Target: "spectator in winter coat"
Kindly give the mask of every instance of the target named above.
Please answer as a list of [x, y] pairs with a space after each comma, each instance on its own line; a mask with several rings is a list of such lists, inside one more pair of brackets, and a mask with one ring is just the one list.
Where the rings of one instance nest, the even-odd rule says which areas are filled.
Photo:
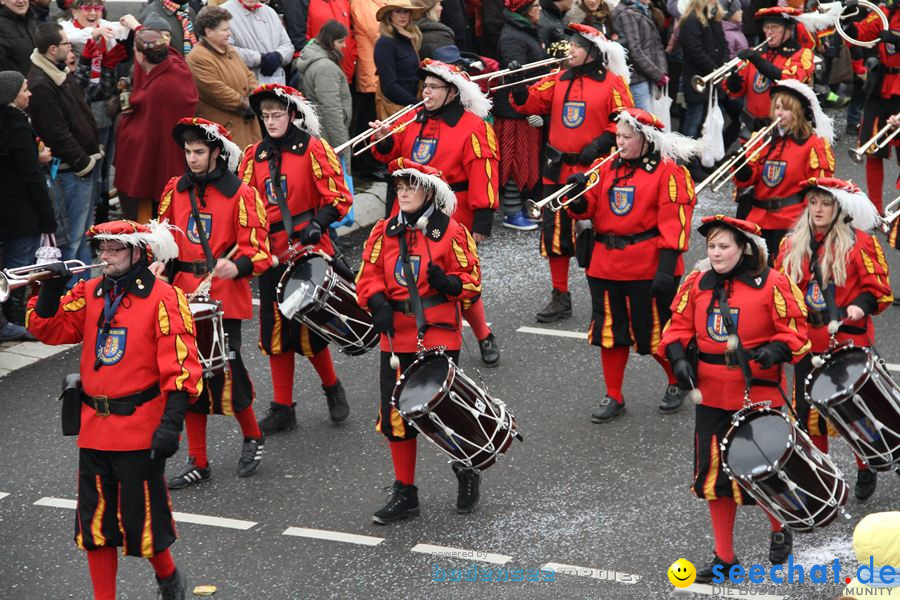
[[169, 44], [179, 52], [182, 56], [186, 56], [198, 42], [198, 38], [195, 32], [194, 23], [196, 16], [194, 9], [189, 6], [188, 0], [152, 0], [142, 11], [138, 18], [139, 22], [146, 24], [149, 17], [154, 14], [169, 23], [171, 34]]
[[422, 40], [422, 34], [416, 23], [425, 10], [408, 0], [390, 0], [377, 12], [376, 17], [380, 23], [380, 36], [376, 43], [374, 51], [375, 62], [380, 83], [379, 93], [376, 97], [376, 107], [378, 118], [383, 119], [405, 106], [418, 102], [419, 90], [418, 68], [420, 60], [418, 54]]
[[649, 110], [651, 95], [651, 84], [663, 88], [668, 81], [666, 55], [659, 31], [650, 14], [649, 0], [622, 0], [612, 12], [614, 27], [618, 35], [617, 41], [625, 47], [628, 52], [628, 61], [632, 69], [630, 87], [636, 108]]
[[[360, 22], [358, 9], [354, 5], [360, 3], [369, 4], [372, 0], [333, 0], [288, 0], [285, 5], [284, 20], [287, 32], [294, 46], [295, 56], [300, 53], [308, 41], [315, 37], [327, 21], [335, 20], [343, 25], [347, 30], [355, 33], [357, 27]], [[347, 36], [341, 67], [349, 83], [353, 80], [357, 59], [356, 41], [353, 36]], [[376, 7], [367, 9], [364, 27], [368, 28], [375, 24], [374, 11], [385, 3], [375, 0]]]
[[613, 27], [612, 11], [609, 4], [604, 0], [576, 0], [571, 9], [565, 14], [564, 19], [565, 24], [578, 23], [587, 25], [596, 28], [609, 39], [617, 39]]
[[260, 84], [271, 83], [286, 84], [284, 66], [289, 63], [294, 52], [294, 47], [280, 19], [274, 9], [255, 0], [229, 0], [220, 6], [231, 14], [230, 28], [232, 35], [231, 43], [238, 54], [252, 72]]
[[537, 27], [538, 35], [544, 47], [550, 55], [555, 55], [556, 48], [561, 48], [560, 44], [565, 45], [567, 53], [568, 36], [565, 31], [564, 16], [573, 4], [573, 0], [540, 0], [540, 18]]
[[17, 70], [25, 76], [30, 69], [31, 65], [29, 58], [35, 47], [34, 35], [38, 24], [33, 13], [29, 9], [29, 0], [0, 0], [0, 70]]
[[427, 11], [422, 18], [417, 21], [417, 25], [422, 33], [422, 41], [419, 53], [420, 59], [433, 58], [434, 50], [443, 46], [455, 45], [454, 31], [440, 21], [443, 8], [441, 0], [424, 0], [422, 3]]

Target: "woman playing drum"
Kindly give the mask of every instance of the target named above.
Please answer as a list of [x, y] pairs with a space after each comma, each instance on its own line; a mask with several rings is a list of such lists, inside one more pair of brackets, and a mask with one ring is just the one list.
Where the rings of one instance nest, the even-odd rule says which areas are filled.
[[[874, 341], [874, 330], [871, 315], [878, 314], [891, 305], [893, 299], [889, 279], [888, 266], [879, 242], [869, 232], [879, 224], [877, 210], [866, 195], [853, 183], [835, 178], [811, 178], [806, 184], [805, 198], [808, 206], [784, 240], [775, 267], [793, 280], [803, 293], [808, 312], [809, 334], [812, 353], [821, 354], [830, 348], [830, 333], [836, 329], [835, 336], [838, 342], [852, 341], [857, 347], [870, 347]], [[799, 419], [818, 448], [824, 452], [828, 451], [828, 430], [825, 419], [804, 399], [804, 384], [812, 366], [812, 354], [795, 365], [794, 386], [794, 406]], [[865, 468], [864, 463], [857, 458], [858, 472], [854, 495], [863, 501], [875, 493], [876, 473]]]
[[[770, 402], [774, 408], [784, 404], [779, 386], [783, 383], [782, 363], [799, 360], [810, 347], [806, 332], [806, 311], [800, 290], [784, 275], [767, 267], [767, 252], [757, 224], [720, 215], [704, 217], [698, 232], [707, 238], [707, 256], [685, 279], [671, 306], [672, 318], [663, 335], [658, 353], [667, 357], [682, 387], [698, 389], [701, 396], [695, 415], [694, 454], [695, 474], [692, 491], [699, 497], [708, 501], [715, 543], [715, 556], [711, 564], [697, 571], [697, 582], [709, 583], [713, 576], [712, 568], [721, 564], [726, 574], [731, 565], [738, 563], [733, 547], [733, 530], [737, 504], [755, 504], [724, 472], [719, 445], [727, 431], [733, 414], [742, 408], [748, 383], [743, 368], [748, 369], [752, 378], [749, 399], [753, 402]], [[783, 562], [792, 551], [792, 535], [770, 514], [772, 533], [769, 556], [774, 565]], [[686, 348], [694, 343], [697, 347], [698, 364], [694, 365], [687, 359]]]
[[[381, 333], [380, 408], [376, 428], [389, 439], [396, 480], [387, 504], [372, 516], [376, 523], [384, 524], [420, 514], [415, 483], [416, 430], [405, 422], [391, 402], [396, 379], [415, 361], [417, 349], [443, 345], [454, 362], [458, 361], [461, 339], [460, 301], [476, 297], [481, 291], [480, 266], [474, 239], [465, 227], [450, 217], [455, 208], [455, 196], [439, 170], [398, 157], [389, 164], [401, 212], [387, 220], [378, 220], [366, 242], [356, 283], [359, 304], [372, 314], [375, 329]], [[480, 473], [454, 462], [453, 469], [458, 479], [457, 512], [470, 513], [479, 499]], [[392, 359], [396, 350], [399, 364]]]

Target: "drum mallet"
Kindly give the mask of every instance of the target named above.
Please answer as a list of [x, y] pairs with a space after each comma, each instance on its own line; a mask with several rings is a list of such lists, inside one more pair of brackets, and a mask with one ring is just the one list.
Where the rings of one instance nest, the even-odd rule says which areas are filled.
[[395, 353], [393, 347], [392, 341], [392, 337], [390, 334], [386, 334], [391, 354], [389, 362], [390, 367], [396, 371], [400, 366], [400, 362], [398, 357]]
[[688, 395], [693, 402], [698, 405], [702, 403], [702, 394], [700, 390], [696, 388], [692, 379], [689, 379], [691, 389], [688, 394]]
[[432, 255], [428, 238], [427, 234], [426, 234], [428, 219], [424, 214], [416, 221], [415, 228], [420, 231], [423, 235], [424, 240], [426, 248], [429, 258], [429, 264], [433, 263]]

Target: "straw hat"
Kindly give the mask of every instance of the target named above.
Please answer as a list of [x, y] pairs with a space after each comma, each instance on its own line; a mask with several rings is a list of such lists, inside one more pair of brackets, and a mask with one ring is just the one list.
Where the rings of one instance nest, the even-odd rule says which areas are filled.
[[406, 9], [411, 11], [412, 13], [411, 17], [413, 21], [420, 19], [426, 11], [424, 7], [409, 0], [389, 0], [385, 5], [378, 9], [376, 13], [376, 20], [381, 21], [391, 11], [399, 9]]

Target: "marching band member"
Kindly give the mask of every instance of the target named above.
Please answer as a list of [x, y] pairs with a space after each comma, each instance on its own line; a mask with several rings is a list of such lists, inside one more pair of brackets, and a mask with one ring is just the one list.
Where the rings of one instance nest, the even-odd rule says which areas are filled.
[[43, 282], [39, 294], [28, 303], [27, 328], [41, 341], [50, 345], [81, 343], [80, 382], [67, 376], [66, 387], [80, 396], [80, 414], [75, 417], [79, 448], [78, 493], [75, 526], [75, 543], [87, 553], [95, 600], [116, 600], [117, 546], [126, 555], [147, 558], [153, 566], [162, 598], [176, 600], [185, 599], [186, 578], [175, 566], [169, 549], [176, 535], [164, 474], [165, 459], [177, 453], [185, 413], [202, 389], [202, 371], [198, 357], [192, 315], [182, 290], [156, 278], [147, 267], [150, 259], [166, 261], [177, 257], [177, 246], [168, 228], [153, 221], [147, 226], [130, 221], [115, 221], [92, 226], [86, 234], [105, 263], [102, 276], [78, 283], [66, 293], [66, 286], [71, 274], [62, 262], [45, 266], [59, 277]]
[[801, 46], [795, 37], [795, 23], [804, 13], [797, 8], [775, 6], [756, 10], [755, 20], [762, 23], [763, 36], [768, 39], [768, 44], [763, 53], [751, 48], [738, 51], [738, 57], [747, 61], [741, 69], [732, 73], [726, 80], [726, 91], [734, 98], [746, 97], [746, 107], [742, 117], [750, 131], [755, 131], [765, 125], [770, 115], [770, 87], [779, 80], [791, 79], [811, 84], [814, 70], [814, 52], [809, 48]]
[[[374, 158], [386, 163], [400, 157], [433, 167], [441, 172], [456, 194], [457, 199], [454, 219], [470, 230], [477, 243], [483, 242], [491, 233], [494, 212], [498, 207], [498, 180], [499, 168], [496, 136], [491, 125], [484, 120], [490, 115], [491, 102], [465, 72], [456, 66], [425, 58], [419, 69], [419, 76], [423, 83], [423, 106], [392, 125], [393, 135], [378, 120], [369, 124], [378, 130], [374, 137], [382, 139], [373, 149]], [[498, 366], [500, 358], [499, 348], [486, 320], [483, 302], [480, 295], [467, 300], [463, 307], [463, 314], [478, 340], [482, 360], [489, 367]], [[388, 206], [389, 214], [396, 213], [395, 207]]]
[[[244, 182], [265, 197], [270, 245], [273, 256], [281, 258], [287, 254], [294, 241], [333, 257], [334, 247], [327, 233], [330, 225], [344, 217], [352, 204], [352, 198], [346, 187], [338, 158], [329, 144], [319, 136], [319, 122], [313, 106], [294, 88], [278, 84], [266, 84], [254, 89], [249, 104], [261, 122], [264, 133], [263, 140], [246, 148], [238, 173]], [[282, 264], [269, 269], [260, 276], [260, 348], [269, 358], [274, 394], [270, 408], [258, 425], [265, 435], [296, 428], [296, 416], [292, 394], [296, 353], [307, 357], [320, 377], [332, 421], [344, 421], [349, 414], [345, 391], [337, 376], [326, 340], [295, 320], [285, 320], [277, 309], [276, 288], [288, 265]]]
[[[638, 108], [621, 108], [616, 115], [616, 145], [621, 154], [605, 163], [590, 179], [596, 184], [567, 207], [572, 219], [592, 219], [594, 230], [593, 252], [586, 273], [592, 301], [592, 318], [588, 335], [589, 344], [600, 347], [606, 394], [592, 414], [592, 422], [599, 423], [610, 421], [625, 411], [622, 384], [631, 345], [641, 355], [652, 354], [658, 344], [663, 326], [670, 318], [669, 307], [684, 269], [681, 254], [688, 250], [691, 218], [696, 201], [693, 182], [687, 169], [674, 160], [688, 161], [702, 150], [699, 143], [680, 134], [663, 132], [664, 124], [652, 114]], [[683, 396], [666, 361], [654, 355], [666, 373], [668, 385], [659, 409], [663, 413], [675, 412], [682, 405]], [[568, 182], [578, 184], [569, 197], [574, 197], [590, 181], [586, 172], [570, 175]]]
[[[549, 142], [545, 150], [546, 159], [542, 177], [544, 197], [556, 192], [572, 173], [584, 172], [594, 160], [607, 154], [615, 144], [615, 124], [610, 117], [617, 108], [634, 106], [629, 86], [630, 77], [624, 49], [620, 44], [609, 40], [597, 30], [589, 26], [575, 23], [568, 26], [573, 32], [570, 44], [569, 68], [560, 70], [527, 87], [523, 84], [512, 88], [510, 99], [512, 107], [521, 113], [547, 116], [549, 120]], [[572, 219], [562, 211], [543, 210], [540, 253], [549, 259], [552, 286], [551, 301], [535, 316], [539, 322], [551, 322], [572, 317], [571, 297], [568, 288], [569, 265], [571, 257], [575, 255], [575, 228]]]
[[[874, 329], [871, 316], [880, 313], [892, 304], [893, 299], [889, 279], [889, 269], [878, 240], [868, 232], [879, 224], [877, 209], [859, 188], [850, 182], [832, 178], [813, 178], [808, 181], [806, 195], [808, 206], [783, 242], [775, 267], [788, 276], [803, 291], [808, 313], [808, 330], [812, 353], [819, 354], [826, 352], [830, 346], [829, 326], [834, 327], [841, 323], [835, 334], [838, 342], [852, 341], [857, 347], [870, 347], [874, 342]], [[804, 382], [812, 369], [812, 354], [795, 365], [794, 384], [794, 405], [798, 418], [817, 447], [824, 452], [828, 452], [828, 429], [825, 419], [804, 398]], [[854, 495], [863, 501], [875, 493], [876, 473], [865, 468], [864, 463], [857, 458], [858, 472]]]
[[[180, 119], [173, 130], [173, 137], [184, 149], [188, 172], [170, 180], [163, 191], [159, 207], [160, 219], [166, 219], [177, 228], [174, 234], [179, 251], [179, 259], [168, 263], [168, 280], [185, 292], [220, 301], [224, 312], [223, 328], [228, 340], [228, 367], [207, 380], [200, 398], [190, 408], [185, 419], [189, 458], [186, 466], [168, 482], [169, 489], [179, 489], [210, 478], [211, 472], [207, 455], [206, 424], [208, 414], [234, 415], [240, 425], [244, 440], [237, 469], [239, 478], [254, 474], [260, 463], [264, 442], [252, 405], [255, 395], [252, 382], [241, 357], [241, 320], [252, 318], [250, 277], [259, 275], [271, 266], [265, 208], [257, 192], [245, 184], [234, 174], [241, 157], [241, 151], [221, 125], [197, 117]], [[214, 275], [207, 295], [197, 287], [210, 272]], [[156, 261], [150, 268], [158, 277], [165, 272], [166, 266]], [[237, 249], [232, 256], [226, 256], [235, 245]]]
[[[759, 225], [771, 255], [777, 253], [781, 238], [795, 224], [805, 208], [804, 188], [810, 177], [830, 177], [834, 175], [835, 160], [832, 148], [833, 134], [832, 119], [824, 114], [812, 89], [798, 80], [781, 80], [772, 88], [771, 119], [781, 119], [770, 142], [763, 147], [758, 145], [745, 150], [751, 154], [749, 162], [735, 173], [735, 182], [739, 195], [752, 194], [752, 206], [745, 218]], [[740, 210], [738, 216], [744, 216]]]
[[[696, 582], [709, 583], [713, 577], [712, 568], [722, 564], [725, 573], [738, 562], [733, 545], [733, 530], [737, 504], [755, 504], [723, 470], [719, 445], [730, 426], [732, 415], [742, 408], [746, 388], [753, 382], [748, 394], [751, 402], [771, 402], [775, 408], [785, 404], [779, 389], [784, 379], [781, 363], [798, 361], [810, 348], [806, 330], [806, 311], [800, 290], [787, 276], [767, 267], [767, 251], [758, 224], [718, 215], [703, 218], [698, 232], [707, 238], [707, 257], [685, 279], [672, 304], [672, 319], [664, 331], [658, 352], [667, 357], [682, 388], [699, 390], [695, 418], [694, 449], [695, 476], [692, 487], [695, 494], [709, 503], [715, 545], [715, 557], [710, 565], [697, 571]], [[792, 551], [792, 533], [768, 513], [772, 528], [769, 557], [773, 564], [781, 564]], [[696, 339], [699, 361], [695, 366], [687, 358], [685, 350]], [[732, 367], [743, 363], [752, 373], [751, 382], [745, 381], [742, 369]]]
[[[359, 304], [372, 314], [375, 328], [381, 333], [380, 387], [381, 403], [376, 427], [389, 441], [395, 475], [392, 493], [386, 505], [372, 515], [376, 523], [385, 524], [419, 514], [417, 488], [414, 484], [417, 431], [406, 423], [390, 402], [397, 377], [415, 361], [419, 341], [426, 347], [445, 346], [454, 363], [458, 361], [462, 338], [459, 310], [462, 300], [476, 297], [481, 291], [480, 267], [475, 241], [464, 226], [452, 218], [457, 198], [439, 170], [398, 157], [388, 165], [396, 190], [399, 213], [387, 220], [379, 220], [373, 228], [365, 245], [356, 284]], [[480, 473], [455, 461], [452, 466], [458, 480], [457, 513], [471, 513], [479, 499]], [[425, 232], [416, 227], [420, 219], [428, 220]], [[391, 366], [391, 356], [396, 351], [400, 366]], [[415, 315], [417, 302], [421, 303], [421, 314]]]

